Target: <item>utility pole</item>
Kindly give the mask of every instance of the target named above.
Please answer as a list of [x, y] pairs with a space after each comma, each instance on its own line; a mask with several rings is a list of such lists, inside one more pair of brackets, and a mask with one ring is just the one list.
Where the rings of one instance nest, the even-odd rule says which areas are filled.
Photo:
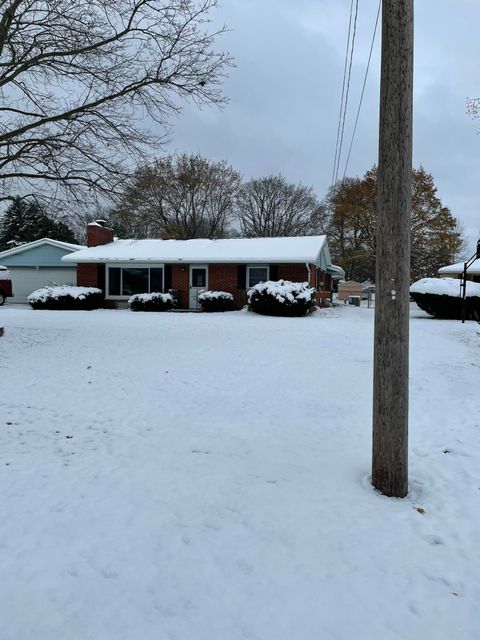
[[408, 491], [408, 386], [410, 247], [413, 88], [413, 0], [383, 0], [382, 13], [382, 38], [378, 188], [376, 267], [376, 295], [374, 353], [373, 434], [372, 481], [375, 488], [387, 496], [404, 497]]
[[478, 239], [476, 247], [476, 251], [470, 259], [464, 262], [464, 266], [463, 273], [460, 285], [460, 293], [462, 300], [461, 313], [461, 317], [462, 323], [465, 323], [466, 315], [466, 302], [467, 276], [468, 269], [476, 260], [480, 259], [480, 239]]

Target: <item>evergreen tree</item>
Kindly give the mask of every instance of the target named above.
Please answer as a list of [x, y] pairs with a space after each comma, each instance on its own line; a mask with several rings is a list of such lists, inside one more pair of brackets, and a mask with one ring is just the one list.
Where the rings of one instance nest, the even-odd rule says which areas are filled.
[[0, 251], [46, 237], [56, 240], [73, 243], [77, 243], [74, 233], [67, 225], [52, 218], [36, 203], [25, 201], [17, 196], [0, 220]]

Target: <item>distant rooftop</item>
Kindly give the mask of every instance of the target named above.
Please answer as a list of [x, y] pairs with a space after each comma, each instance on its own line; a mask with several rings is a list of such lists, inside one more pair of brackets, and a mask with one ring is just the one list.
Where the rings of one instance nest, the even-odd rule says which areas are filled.
[[42, 238], [37, 240], [20, 244], [0, 252], [0, 257], [7, 257], [30, 250], [42, 245], [47, 244], [69, 251], [75, 251], [85, 249], [85, 246], [56, 240], [49, 238]]
[[[464, 262], [448, 265], [439, 269], [437, 274], [446, 276], [451, 275], [457, 275], [463, 273], [464, 267]], [[476, 259], [468, 269], [467, 273], [471, 275], [480, 275], [480, 259]]]

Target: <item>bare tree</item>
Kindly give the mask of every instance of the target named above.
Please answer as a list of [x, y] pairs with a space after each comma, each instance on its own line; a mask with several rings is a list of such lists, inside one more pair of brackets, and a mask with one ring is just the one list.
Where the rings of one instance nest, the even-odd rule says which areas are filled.
[[158, 160], [154, 164], [142, 167], [137, 170], [126, 189], [119, 205], [110, 212], [109, 220], [119, 233], [128, 237], [146, 238], [155, 237], [184, 239], [195, 238], [215, 238], [224, 237], [228, 232], [228, 227], [234, 216], [235, 210], [235, 199], [240, 183], [240, 175], [225, 162], [212, 162], [198, 155], [185, 155], [171, 156]]
[[[111, 196], [120, 192], [125, 178], [133, 166], [166, 139], [169, 117], [180, 110], [181, 99], [186, 98], [196, 102], [223, 104], [219, 86], [231, 61], [227, 54], [214, 51], [214, 39], [225, 28], [213, 29], [208, 26], [210, 12], [217, 0], [0, 0], [0, 200], [10, 199], [12, 192], [23, 196], [49, 194], [58, 195], [59, 190], [83, 202], [87, 192]], [[160, 132], [155, 136], [148, 131], [149, 121]]]
[[471, 116], [472, 118], [476, 119], [480, 118], [480, 98], [467, 98], [466, 103], [467, 110], [467, 114]]
[[239, 193], [237, 200], [237, 207], [242, 233], [248, 237], [266, 237], [307, 235], [320, 231], [323, 210], [312, 188], [301, 185], [289, 184], [284, 177], [279, 175], [265, 177], [258, 179], [253, 179], [244, 184]]

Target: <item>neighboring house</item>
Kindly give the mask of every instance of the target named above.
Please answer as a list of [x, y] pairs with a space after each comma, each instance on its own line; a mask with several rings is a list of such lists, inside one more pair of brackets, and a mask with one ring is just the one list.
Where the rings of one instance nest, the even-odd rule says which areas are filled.
[[[459, 278], [463, 277], [464, 264], [463, 262], [446, 266], [439, 269], [438, 273], [440, 277], [444, 277]], [[467, 279], [477, 282], [480, 282], [480, 259], [476, 259], [472, 264], [467, 271]]]
[[67, 264], [77, 264], [77, 285], [99, 287], [105, 292], [106, 306], [122, 306], [134, 293], [175, 290], [179, 292], [181, 300], [181, 309], [195, 309], [199, 307], [198, 296], [202, 290], [220, 290], [232, 293], [238, 308], [245, 304], [245, 293], [252, 286], [262, 281], [284, 279], [299, 282], [307, 281], [319, 291], [319, 299], [329, 298], [331, 294], [331, 263], [326, 236], [312, 236], [284, 238], [161, 240], [114, 240], [112, 231], [98, 221], [87, 226], [88, 248], [63, 257], [63, 262]]
[[26, 303], [28, 294], [39, 288], [51, 284], [76, 284], [76, 270], [74, 265], [63, 263], [61, 258], [86, 247], [45, 238], [31, 242], [0, 252], [0, 263], [9, 268], [13, 287], [13, 296], [9, 301], [16, 303]]
[[361, 283], [354, 281], [346, 281], [338, 285], [338, 292], [337, 299], [346, 301], [351, 296], [358, 296], [362, 297], [363, 293], [363, 286]]

